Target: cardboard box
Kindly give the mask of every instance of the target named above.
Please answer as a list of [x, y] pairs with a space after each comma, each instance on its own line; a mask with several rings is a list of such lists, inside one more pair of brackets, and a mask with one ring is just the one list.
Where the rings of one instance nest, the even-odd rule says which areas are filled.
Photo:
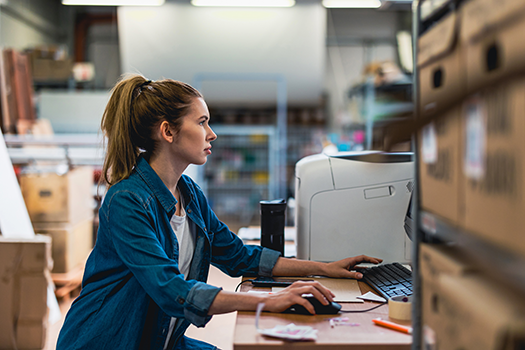
[[35, 82], [58, 81], [67, 81], [72, 76], [73, 60], [68, 57], [67, 47], [60, 45], [46, 45], [27, 50], [30, 59], [33, 79]]
[[34, 239], [13, 239], [0, 236], [0, 286], [0, 308], [1, 312], [0, 323], [0, 349], [39, 349], [44, 348], [48, 321], [47, 295], [49, 270], [52, 266], [51, 253], [51, 238], [41, 235], [36, 235]]
[[503, 287], [493, 281], [478, 275], [456, 276], [444, 275], [439, 278], [441, 286], [439, 300], [443, 317], [439, 321], [442, 326], [442, 335], [437, 337], [437, 349], [490, 350], [518, 349], [519, 344], [523, 345], [525, 338], [525, 301], [521, 295]]
[[442, 327], [442, 321], [444, 311], [440, 301], [441, 290], [440, 277], [444, 275], [457, 276], [461, 276], [475, 272], [474, 266], [470, 261], [466, 259], [464, 254], [456, 248], [450, 246], [433, 244], [433, 245], [421, 243], [420, 246], [420, 268], [422, 285], [421, 290], [422, 319], [424, 331], [423, 341], [431, 348], [440, 339], [444, 336], [444, 330]]
[[58, 81], [67, 81], [72, 75], [73, 63], [72, 59], [57, 60], [46, 58], [33, 58], [31, 63], [33, 81], [37, 82]]
[[452, 225], [459, 226], [460, 222], [464, 220], [464, 198], [462, 189], [464, 188], [464, 178], [461, 166], [462, 147], [460, 134], [461, 130], [461, 105], [458, 105], [430, 123], [420, 131], [418, 139], [418, 146], [420, 150], [419, 172], [420, 190], [420, 204], [423, 209], [438, 215], [443, 219], [447, 220]]
[[458, 104], [465, 97], [465, 74], [462, 59], [463, 61], [462, 47], [458, 44], [459, 30], [459, 16], [453, 11], [418, 39], [418, 57], [420, 100], [419, 110], [421, 118], [426, 118], [441, 114], [454, 105]]
[[48, 235], [52, 238], [52, 256], [54, 263], [52, 273], [66, 273], [72, 270], [79, 265], [84, 265], [88, 256], [93, 248], [93, 216], [74, 224], [68, 223], [34, 223], [34, 229], [36, 233]]
[[525, 110], [525, 78], [506, 82], [483, 91], [466, 101], [464, 109], [464, 137], [465, 151], [463, 166], [467, 183], [465, 187], [465, 217], [464, 228], [492, 244], [524, 256], [525, 250], [525, 119], [523, 114]]
[[514, 76], [519, 73], [525, 72], [525, 40], [522, 39], [525, 32], [525, 2], [518, 0], [503, 1], [499, 0], [477, 0], [465, 3], [461, 10], [462, 18], [461, 41], [465, 51], [465, 64], [467, 76], [467, 92], [472, 93], [484, 87]]
[[63, 175], [49, 172], [37, 173], [39, 172], [23, 174], [20, 177], [20, 186], [31, 221], [35, 223], [40, 222], [63, 222], [76, 223], [84, 219], [93, 215], [94, 200], [93, 197], [93, 168], [89, 166], [82, 166], [71, 170]]

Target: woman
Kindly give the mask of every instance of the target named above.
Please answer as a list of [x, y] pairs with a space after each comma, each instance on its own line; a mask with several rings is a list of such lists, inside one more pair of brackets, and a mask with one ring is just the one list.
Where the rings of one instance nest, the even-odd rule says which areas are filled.
[[216, 217], [198, 185], [182, 173], [189, 164], [204, 164], [211, 153], [211, 143], [217, 137], [209, 126], [210, 116], [202, 95], [188, 84], [171, 80], [151, 82], [138, 74], [122, 79], [113, 90], [102, 120], [102, 129], [108, 140], [103, 176], [110, 186], [99, 213], [100, 221], [96, 244], [86, 264], [81, 294], [71, 306], [58, 339], [57, 349], [215, 349], [212, 345], [185, 337], [184, 332], [191, 323], [201, 328], [210, 320], [212, 315], [240, 310], [255, 310], [258, 303], [264, 303], [266, 311], [279, 312], [294, 304], [301, 304], [313, 313], [313, 306], [300, 296], [309, 292], [325, 304], [334, 299], [332, 293], [317, 282], [298, 282], [279, 293], [265, 296], [231, 292], [206, 284], [210, 263], [231, 276], [249, 274], [284, 276], [324, 275], [334, 277], [361, 278], [360, 274], [348, 270], [361, 261], [378, 263], [382, 260], [363, 256], [345, 259], [330, 264], [281, 258], [278, 252], [257, 246], [246, 245]]

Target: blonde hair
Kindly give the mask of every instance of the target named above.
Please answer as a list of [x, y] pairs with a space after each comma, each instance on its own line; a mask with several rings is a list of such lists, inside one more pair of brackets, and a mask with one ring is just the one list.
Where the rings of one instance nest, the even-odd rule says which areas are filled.
[[154, 127], [166, 120], [178, 130], [182, 122], [182, 117], [188, 114], [194, 99], [203, 97], [197, 90], [185, 83], [169, 79], [157, 81], [151, 81], [140, 75], [126, 75], [120, 80], [113, 89], [108, 103], [104, 112], [101, 124], [102, 131], [107, 139], [106, 151], [101, 180], [105, 180], [109, 187], [126, 178], [130, 175], [140, 154], [146, 151], [147, 157], [156, 151], [156, 142], [152, 136]]

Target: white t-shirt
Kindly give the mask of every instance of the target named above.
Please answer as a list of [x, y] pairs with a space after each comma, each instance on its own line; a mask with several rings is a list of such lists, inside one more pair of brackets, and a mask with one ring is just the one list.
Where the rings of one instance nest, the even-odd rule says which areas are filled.
[[[170, 223], [175, 234], [176, 235], [179, 247], [179, 253], [178, 264], [180, 272], [184, 275], [186, 280], [189, 273], [192, 260], [195, 248], [195, 240], [196, 232], [195, 225], [192, 221], [188, 219], [185, 211], [183, 207], [182, 196], [181, 197], [181, 215], [179, 216], [175, 214], [171, 217]], [[170, 322], [168, 336], [164, 345], [164, 350], [166, 350], [174, 328], [177, 318], [173, 317]]]

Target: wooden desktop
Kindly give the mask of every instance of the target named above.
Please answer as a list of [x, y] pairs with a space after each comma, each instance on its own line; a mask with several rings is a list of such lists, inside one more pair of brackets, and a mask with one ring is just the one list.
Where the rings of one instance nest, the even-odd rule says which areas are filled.
[[[255, 312], [238, 312], [235, 326], [233, 350], [271, 350], [292, 348], [297, 349], [310, 349], [314, 347], [331, 350], [348, 349], [356, 349], [377, 350], [381, 349], [402, 350], [410, 349], [413, 336], [372, 324], [372, 319], [379, 317], [388, 320], [388, 305], [386, 304], [374, 310], [362, 313], [341, 313], [337, 315], [317, 315], [313, 316], [263, 312], [259, 321], [260, 329], [272, 328], [278, 325], [285, 325], [292, 323], [299, 325], [308, 325], [318, 330], [316, 341], [305, 342], [301, 341], [286, 341], [281, 339], [268, 337], [258, 333], [255, 326]], [[379, 304], [374, 302], [365, 302], [363, 303], [341, 303], [344, 310], [353, 310], [368, 309]], [[352, 325], [330, 326], [329, 319], [335, 317], [347, 317]], [[254, 288], [250, 283], [246, 283], [241, 286], [241, 292], [246, 292], [251, 289], [265, 291], [269, 288]], [[359, 281], [359, 286], [363, 294], [372, 290], [367, 284]], [[394, 322], [405, 325], [411, 325], [407, 322], [389, 319]]]

